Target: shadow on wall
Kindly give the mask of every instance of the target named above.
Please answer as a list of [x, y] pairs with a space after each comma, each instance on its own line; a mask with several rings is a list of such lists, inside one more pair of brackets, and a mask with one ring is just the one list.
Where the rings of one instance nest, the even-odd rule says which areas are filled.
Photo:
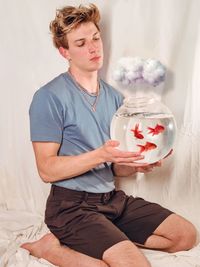
[[163, 93], [166, 94], [168, 94], [166, 93], [174, 88], [174, 77], [175, 79], [174, 74], [170, 69], [167, 69], [166, 74], [166, 78], [164, 84], [164, 88]]
[[100, 71], [100, 77], [104, 80], [105, 80], [106, 82], [108, 73], [109, 65], [109, 60], [111, 52], [112, 42], [111, 35], [111, 31], [112, 13], [112, 2], [114, 1], [109, 1], [109, 3], [106, 3], [104, 7], [100, 10], [101, 14], [101, 21], [100, 26], [103, 43], [104, 49], [104, 63], [102, 68]]

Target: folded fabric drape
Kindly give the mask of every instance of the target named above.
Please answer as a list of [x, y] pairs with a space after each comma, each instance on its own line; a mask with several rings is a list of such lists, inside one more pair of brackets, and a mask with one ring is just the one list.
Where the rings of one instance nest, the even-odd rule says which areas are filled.
[[[200, 232], [200, 215], [199, 211], [200, 193], [200, 121], [199, 117], [200, 109], [200, 78], [199, 74], [200, 64], [200, 1], [196, 0], [113, 0], [107, 1], [95, 0], [102, 14], [101, 29], [104, 41], [105, 62], [100, 74], [106, 81], [121, 91], [124, 91], [112, 78], [113, 70], [118, 59], [125, 56], [148, 58], [153, 58], [161, 61], [167, 67], [166, 82], [152, 90], [172, 111], [177, 120], [178, 134], [173, 154], [169, 158], [165, 159], [161, 168], [154, 169], [153, 172], [132, 177], [117, 179], [117, 186], [123, 189], [128, 193], [156, 202], [184, 216], [194, 223]], [[28, 113], [30, 102], [35, 91], [58, 74], [67, 70], [67, 66], [53, 46], [50, 37], [48, 26], [56, 9], [67, 4], [64, 0], [56, 1], [40, 0], [30, 1], [0, 1], [0, 19], [1, 31], [0, 54], [0, 67], [1, 71], [0, 82], [0, 178], [0, 267], [22, 266], [52, 266], [48, 263], [31, 258], [19, 245], [21, 241], [34, 240], [47, 231], [43, 221], [45, 202], [51, 186], [42, 182], [37, 172], [32, 148], [29, 136], [29, 124]], [[169, 255], [159, 252], [145, 251], [153, 266], [190, 267], [200, 266], [200, 246], [191, 251]], [[69, 5], [79, 5], [80, 1], [66, 1]]]

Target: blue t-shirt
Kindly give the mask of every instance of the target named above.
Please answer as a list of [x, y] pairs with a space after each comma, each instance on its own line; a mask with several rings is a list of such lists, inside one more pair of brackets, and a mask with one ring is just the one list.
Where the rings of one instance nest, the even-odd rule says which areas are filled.
[[[110, 137], [110, 126], [113, 115], [122, 103], [123, 97], [119, 92], [102, 80], [100, 80], [100, 90], [95, 112], [93, 112], [88, 101], [92, 103], [95, 101], [95, 96], [91, 94], [83, 95], [84, 94], [76, 84], [68, 73], [63, 73], [38, 90], [34, 95], [29, 111], [30, 119], [31, 141], [41, 141], [55, 142], [60, 144], [60, 148], [58, 152], [59, 156], [78, 155], [93, 150], [103, 145]], [[110, 163], [105, 162], [87, 172], [72, 178], [53, 183], [59, 186], [74, 190], [98, 193], [108, 192], [114, 189], [114, 179]], [[78, 165], [78, 160], [76, 164]]]

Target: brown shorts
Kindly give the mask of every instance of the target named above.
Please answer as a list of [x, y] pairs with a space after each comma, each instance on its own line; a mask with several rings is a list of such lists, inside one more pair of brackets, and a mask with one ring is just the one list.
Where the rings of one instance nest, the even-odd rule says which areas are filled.
[[147, 239], [154, 231], [172, 212], [164, 208], [157, 204], [148, 202], [141, 198], [126, 195], [123, 191], [114, 191], [107, 193], [89, 193], [71, 190], [53, 185], [47, 201], [46, 211], [45, 212], [45, 222], [52, 233], [59, 239], [61, 243], [79, 252], [86, 254], [95, 258], [102, 259], [102, 256], [105, 250], [117, 243], [121, 241], [128, 240], [140, 244], [144, 244]]

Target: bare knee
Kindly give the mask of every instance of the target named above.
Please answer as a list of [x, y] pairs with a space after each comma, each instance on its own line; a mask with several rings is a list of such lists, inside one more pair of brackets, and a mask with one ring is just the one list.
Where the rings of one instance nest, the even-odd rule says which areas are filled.
[[181, 228], [179, 232], [175, 238], [174, 236], [174, 244], [171, 250], [171, 252], [175, 252], [179, 251], [188, 250], [194, 247], [196, 243], [197, 237], [197, 233], [196, 229], [193, 224], [187, 221], [186, 220], [184, 224]]
[[111, 267], [125, 267], [123, 266], [130, 267], [152, 267], [146, 258], [138, 248], [130, 241], [123, 241], [114, 245], [110, 248], [105, 251], [103, 255], [103, 261], [109, 265]]

